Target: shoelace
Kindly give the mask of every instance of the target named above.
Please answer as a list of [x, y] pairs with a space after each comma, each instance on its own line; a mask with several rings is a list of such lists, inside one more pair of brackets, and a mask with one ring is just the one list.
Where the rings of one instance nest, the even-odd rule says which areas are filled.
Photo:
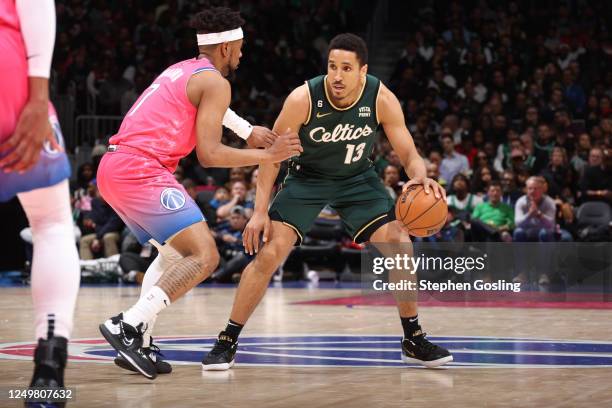
[[149, 348], [151, 352], [161, 357], [164, 357], [163, 353], [161, 352], [160, 348], [152, 343], [151, 342]]
[[211, 355], [218, 355], [222, 354], [226, 351], [231, 348], [232, 344], [233, 343], [223, 340], [217, 340], [210, 352]]
[[[434, 350], [438, 347], [436, 345], [432, 343], [427, 339], [425, 338], [426, 334], [425, 332], [422, 336], [418, 336], [418, 338], [414, 338], [412, 341], [417, 345], [423, 349], [424, 351], [429, 352]], [[419, 339], [417, 340], [415, 342], [415, 339]]]

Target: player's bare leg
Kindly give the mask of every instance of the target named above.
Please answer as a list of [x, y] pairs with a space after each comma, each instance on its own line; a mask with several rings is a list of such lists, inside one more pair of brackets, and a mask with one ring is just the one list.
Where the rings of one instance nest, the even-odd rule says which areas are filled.
[[[147, 328], [143, 334], [143, 342], [142, 347], [144, 352], [154, 364], [157, 370], [157, 374], [168, 374], [172, 372], [172, 366], [162, 359], [160, 350], [154, 343], [152, 338], [154, 326], [157, 318], [154, 318], [148, 323]], [[160, 253], [149, 266], [146, 271], [142, 282], [140, 296], [141, 297], [145, 296], [149, 291], [160, 279], [164, 271], [168, 269], [174, 261], [179, 259], [163, 255]], [[136, 371], [119, 353], [113, 362], [121, 368], [131, 371]], [[154, 245], [159, 248], [162, 247], [154, 241]]]
[[[408, 291], [400, 293], [394, 293], [405, 337], [402, 341], [402, 361], [409, 363], [417, 363], [429, 367], [436, 367], [447, 363], [453, 360], [452, 356], [447, 350], [428, 341], [418, 322], [417, 292]], [[413, 256], [413, 249], [409, 234], [401, 225], [399, 221], [393, 221], [382, 226], [371, 235], [370, 240], [374, 245], [378, 243], [383, 244], [378, 249], [386, 256], [393, 257], [400, 252]], [[416, 273], [404, 271], [390, 271], [390, 280], [398, 278], [417, 281]]]
[[126, 311], [100, 325], [101, 332], [110, 343], [132, 367], [149, 379], [155, 378], [157, 374], [155, 365], [142, 350], [143, 334], [148, 323], [155, 318], [158, 313], [209, 276], [215, 269], [219, 261], [219, 257], [214, 240], [205, 222], [199, 222], [186, 228], [168, 240], [167, 244], [161, 247], [159, 255], [170, 260], [168, 269], [163, 271], [159, 280], [136, 304]]
[[227, 329], [219, 334], [219, 338], [213, 348], [201, 363], [204, 370], [226, 370], [232, 367], [234, 363], [234, 357], [237, 347], [237, 338], [240, 331], [264, 296], [271, 278], [274, 273], [290, 253], [297, 239], [297, 235], [293, 229], [277, 221], [273, 221], [271, 235], [269, 240], [258, 253], [256, 257], [244, 270], [237, 290]]

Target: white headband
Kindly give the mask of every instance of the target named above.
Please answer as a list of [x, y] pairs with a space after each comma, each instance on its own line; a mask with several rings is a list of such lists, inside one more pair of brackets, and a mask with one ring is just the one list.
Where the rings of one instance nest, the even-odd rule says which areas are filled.
[[240, 27], [235, 29], [217, 33], [197, 34], [197, 41], [198, 45], [209, 45], [238, 40], [243, 38], [243, 32]]

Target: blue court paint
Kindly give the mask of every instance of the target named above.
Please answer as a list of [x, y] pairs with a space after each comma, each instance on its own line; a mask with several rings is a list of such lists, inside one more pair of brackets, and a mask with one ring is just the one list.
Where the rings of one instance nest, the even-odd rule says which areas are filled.
[[[354, 336], [332, 335], [312, 335], [307, 336], [251, 337], [241, 337], [236, 361], [238, 365], [309, 366], [397, 367], [406, 366], [400, 360], [400, 336]], [[455, 360], [449, 365], [456, 367], [587, 367], [612, 367], [612, 342], [536, 339], [520, 338], [462, 337], [435, 337], [431, 336], [430, 340], [451, 350]], [[166, 359], [181, 364], [198, 364], [213, 344], [215, 338], [194, 338], [155, 338]], [[83, 354], [95, 357], [110, 358], [115, 356], [115, 352], [102, 342], [84, 349]]]

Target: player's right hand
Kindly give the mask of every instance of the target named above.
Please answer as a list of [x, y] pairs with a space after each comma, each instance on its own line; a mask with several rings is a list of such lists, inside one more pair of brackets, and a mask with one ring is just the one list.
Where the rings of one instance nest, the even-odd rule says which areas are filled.
[[10, 151], [7, 155], [0, 160], [0, 167], [5, 172], [11, 172], [13, 171], [24, 172], [32, 168], [39, 160], [41, 150], [45, 141], [49, 141], [51, 148], [58, 151], [62, 150], [56, 140], [49, 121], [48, 106], [48, 102], [44, 101], [34, 100], [27, 103], [21, 113], [14, 134], [0, 145], [0, 154]]
[[298, 133], [289, 131], [276, 138], [276, 139], [270, 148], [266, 149], [267, 159], [265, 162], [270, 163], [274, 163], [281, 162], [291, 157], [298, 156], [303, 152]]
[[[267, 213], [259, 213], [255, 212], [243, 231], [243, 243], [245, 250], [245, 252], [251, 255], [258, 253], [260, 245], [268, 241], [271, 228], [271, 221]], [[260, 242], [260, 236], [263, 230], [263, 243]]]

